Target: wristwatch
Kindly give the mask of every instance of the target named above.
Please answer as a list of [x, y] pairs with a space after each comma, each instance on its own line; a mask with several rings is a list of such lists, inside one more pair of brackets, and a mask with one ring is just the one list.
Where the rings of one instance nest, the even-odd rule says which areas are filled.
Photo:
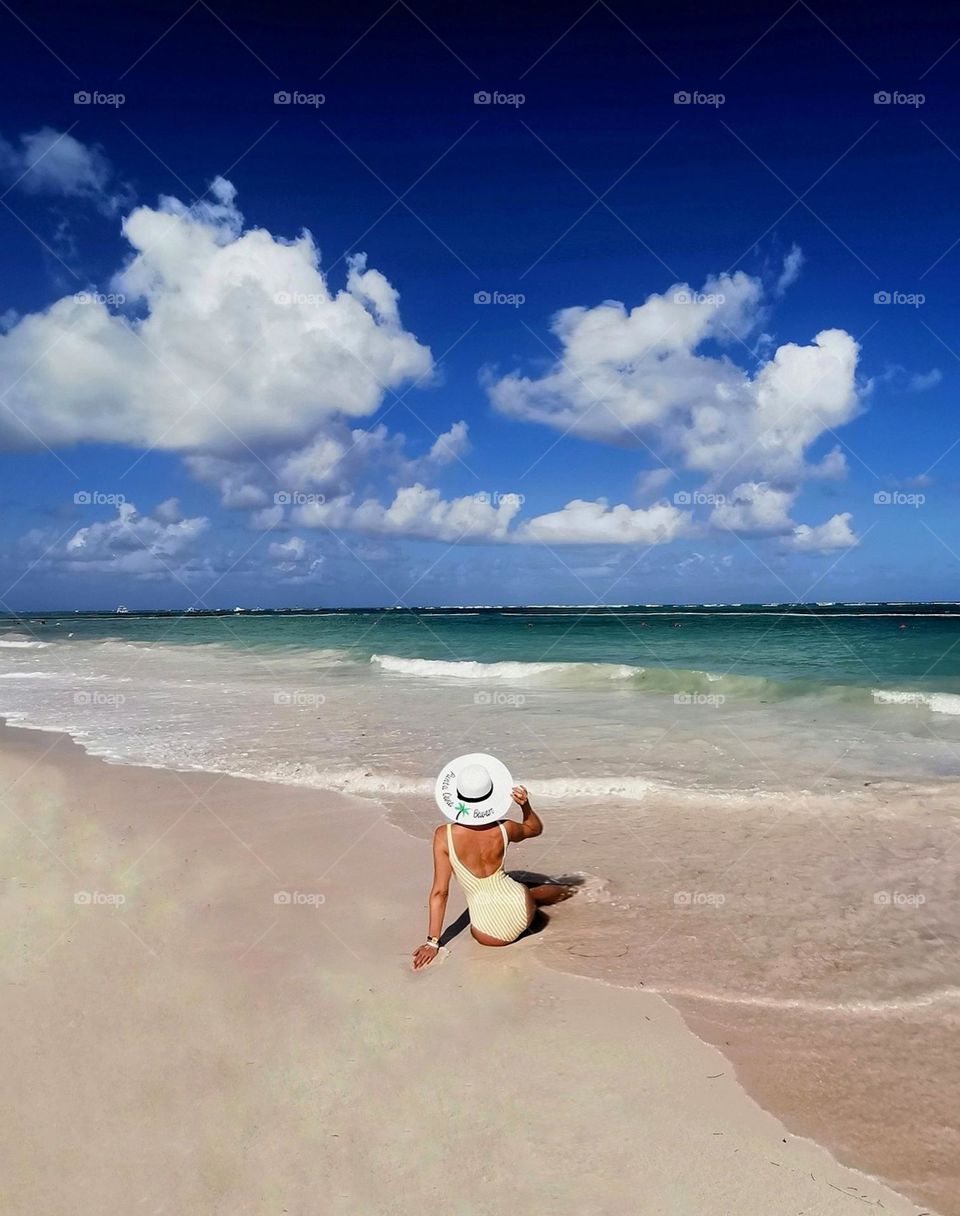
[[438, 937], [431, 937], [427, 936], [425, 944], [435, 949], [439, 949], [440, 942]]

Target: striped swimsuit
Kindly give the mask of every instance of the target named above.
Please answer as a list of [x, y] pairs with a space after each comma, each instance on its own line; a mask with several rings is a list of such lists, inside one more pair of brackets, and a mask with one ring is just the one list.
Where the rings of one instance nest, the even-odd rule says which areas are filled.
[[502, 942], [512, 942], [525, 931], [529, 923], [526, 888], [506, 874], [503, 867], [508, 841], [505, 826], [499, 825], [503, 838], [504, 855], [496, 872], [486, 877], [477, 877], [460, 862], [454, 847], [451, 824], [446, 825], [449, 856], [453, 870], [464, 892], [472, 926], [478, 931]]

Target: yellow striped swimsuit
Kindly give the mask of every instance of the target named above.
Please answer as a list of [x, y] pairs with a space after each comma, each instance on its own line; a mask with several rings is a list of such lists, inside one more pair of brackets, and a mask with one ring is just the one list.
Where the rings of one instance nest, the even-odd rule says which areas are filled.
[[456, 854], [450, 824], [446, 825], [449, 856], [453, 870], [464, 892], [472, 926], [480, 932], [504, 942], [512, 942], [524, 932], [529, 924], [526, 888], [506, 874], [503, 867], [508, 841], [505, 826], [499, 823], [503, 839], [504, 854], [497, 872], [485, 877], [477, 877], [462, 864]]

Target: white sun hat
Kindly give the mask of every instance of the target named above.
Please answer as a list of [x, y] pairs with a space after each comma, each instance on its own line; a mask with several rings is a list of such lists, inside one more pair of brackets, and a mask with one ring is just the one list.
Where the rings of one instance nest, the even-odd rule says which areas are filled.
[[512, 799], [513, 780], [506, 766], [493, 756], [481, 753], [473, 753], [460, 756], [446, 764], [436, 780], [435, 798], [443, 814], [453, 822], [470, 825], [489, 824], [508, 817], [511, 809], [519, 811]]

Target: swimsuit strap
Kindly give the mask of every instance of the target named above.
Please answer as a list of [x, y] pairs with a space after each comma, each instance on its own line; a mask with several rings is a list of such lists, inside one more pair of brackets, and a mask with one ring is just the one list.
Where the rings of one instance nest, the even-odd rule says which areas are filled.
[[508, 835], [504, 823], [500, 821], [499, 826], [503, 838], [504, 852], [504, 859], [509, 841]]

